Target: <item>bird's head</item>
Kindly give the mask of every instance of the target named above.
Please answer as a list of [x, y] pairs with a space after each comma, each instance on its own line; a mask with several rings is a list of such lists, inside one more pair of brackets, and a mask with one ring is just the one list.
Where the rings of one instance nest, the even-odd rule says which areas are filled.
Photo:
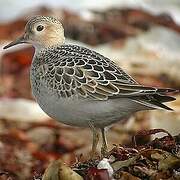
[[56, 18], [52, 17], [41, 16], [38, 16], [31, 18], [27, 23], [25, 27], [24, 34], [15, 40], [4, 47], [4, 49], [6, 49], [15, 45], [23, 43], [28, 43], [32, 44], [35, 48], [40, 49], [41, 49], [57, 45], [58, 44], [63, 44], [65, 40], [64, 34], [64, 30], [62, 25]]

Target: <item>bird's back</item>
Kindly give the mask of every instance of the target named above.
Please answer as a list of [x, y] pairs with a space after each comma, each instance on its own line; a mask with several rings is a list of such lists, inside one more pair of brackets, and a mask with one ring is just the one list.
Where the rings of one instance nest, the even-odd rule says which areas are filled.
[[[176, 98], [164, 95], [173, 89], [160, 89], [152, 87], [147, 87], [139, 84], [129, 75], [122, 70], [122, 69], [109, 59], [96, 52], [86, 48], [75, 45], [61, 45], [53, 47], [44, 49], [35, 55], [32, 65], [31, 72], [32, 85], [35, 96], [42, 95], [42, 91], [46, 89], [51, 92], [55, 95], [60, 98], [70, 98], [75, 97], [81, 99], [89, 99], [95, 101], [106, 101], [110, 99], [119, 99], [119, 102], [123, 98], [129, 98], [142, 105], [153, 108], [160, 108], [171, 109], [161, 103], [163, 102], [170, 101]], [[39, 88], [42, 86], [44, 88]]]

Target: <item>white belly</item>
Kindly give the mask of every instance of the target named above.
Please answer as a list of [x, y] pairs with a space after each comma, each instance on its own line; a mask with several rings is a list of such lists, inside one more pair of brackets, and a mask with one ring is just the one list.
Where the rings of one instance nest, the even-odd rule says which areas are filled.
[[104, 127], [116, 122], [136, 111], [141, 110], [142, 110], [142, 106], [139, 104], [127, 98], [121, 98], [104, 101], [85, 100], [74, 98], [59, 98], [55, 95], [49, 92], [48, 92], [44, 87], [42, 92], [41, 90], [41, 96], [37, 95], [36, 92], [33, 92], [35, 98], [42, 109], [51, 117], [59, 121], [69, 125], [84, 127], [88, 127], [89, 126], [89, 122], [91, 122], [97, 127]]

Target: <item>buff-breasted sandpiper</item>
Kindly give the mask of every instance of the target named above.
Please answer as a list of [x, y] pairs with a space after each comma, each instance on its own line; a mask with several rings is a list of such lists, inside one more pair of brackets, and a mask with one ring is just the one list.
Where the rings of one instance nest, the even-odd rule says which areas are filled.
[[30, 73], [31, 85], [33, 94], [40, 107], [51, 117], [59, 121], [72, 126], [88, 127], [92, 128], [93, 136], [92, 154], [94, 154], [99, 138], [99, 129], [101, 130], [103, 139], [102, 150], [103, 154], [107, 150], [107, 146], [105, 132], [105, 127], [106, 127], [130, 115], [135, 112], [143, 110], [163, 109], [172, 110], [162, 103], [175, 100], [175, 98], [165, 94], [172, 91], [174, 89], [149, 87], [141, 85], [134, 80], [131, 76], [126, 73], [116, 64], [106, 57], [90, 49], [76, 45], [69, 44], [65, 44], [64, 30], [62, 25], [55, 17], [36, 16], [29, 20], [26, 25], [24, 34], [20, 37], [3, 48], [6, 49], [19, 43], [31, 43], [35, 48], [35, 52], [31, 67]]

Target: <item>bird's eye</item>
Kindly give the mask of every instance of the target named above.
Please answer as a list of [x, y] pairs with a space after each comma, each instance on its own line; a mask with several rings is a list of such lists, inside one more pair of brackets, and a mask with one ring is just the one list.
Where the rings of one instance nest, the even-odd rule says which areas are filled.
[[38, 31], [42, 31], [44, 28], [44, 26], [40, 25], [38, 25], [36, 29]]

